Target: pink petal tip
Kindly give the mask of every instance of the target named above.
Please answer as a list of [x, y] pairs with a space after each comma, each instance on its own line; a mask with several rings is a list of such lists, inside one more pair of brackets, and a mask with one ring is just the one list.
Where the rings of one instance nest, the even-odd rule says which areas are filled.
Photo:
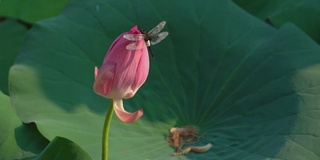
[[122, 99], [120, 100], [113, 100], [114, 109], [116, 114], [120, 120], [126, 123], [130, 123], [134, 122], [140, 118], [143, 114], [143, 109], [140, 109], [133, 113], [128, 112], [124, 109]]

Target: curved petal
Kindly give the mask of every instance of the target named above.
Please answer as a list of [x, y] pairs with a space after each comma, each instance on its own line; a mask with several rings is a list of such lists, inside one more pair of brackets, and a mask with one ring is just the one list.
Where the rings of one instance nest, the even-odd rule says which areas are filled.
[[113, 99], [113, 104], [115, 112], [120, 120], [127, 123], [131, 123], [135, 121], [140, 118], [143, 114], [143, 110], [141, 109], [140, 109], [137, 111], [133, 113], [128, 112], [124, 109], [123, 104], [123, 103], [122, 99], [116, 100], [117, 99]]
[[95, 81], [93, 87], [94, 91], [98, 94], [104, 97], [109, 98], [110, 95], [109, 95], [112, 89], [112, 85], [114, 80], [114, 76], [116, 71], [116, 64], [105, 64], [107, 65], [102, 65], [102, 66], [99, 70], [96, 66], [95, 69]]

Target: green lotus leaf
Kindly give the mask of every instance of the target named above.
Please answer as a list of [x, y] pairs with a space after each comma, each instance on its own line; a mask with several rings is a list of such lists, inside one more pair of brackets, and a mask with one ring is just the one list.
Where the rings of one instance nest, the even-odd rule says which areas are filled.
[[0, 159], [31, 159], [37, 156], [45, 147], [48, 143], [48, 140], [43, 137], [39, 132], [34, 124], [23, 124], [14, 111], [10, 103], [10, 98], [1, 92], [0, 93], [0, 134]]
[[20, 50], [22, 45], [23, 39], [27, 30], [28, 29], [21, 24], [16, 21], [11, 19], [8, 19], [1, 23], [0, 24], [0, 42], [1, 40], [0, 47], [0, 90], [6, 94], [8, 95], [8, 78], [9, 68], [13, 65], [14, 61]]
[[22, 21], [30, 23], [34, 23], [39, 20], [59, 15], [65, 6], [67, 4], [68, 0], [44, 0], [46, 1], [40, 0], [22, 0], [24, 1], [18, 0], [1, 0], [0, 5], [0, 17], [9, 17], [22, 20]]
[[[319, 81], [320, 47], [304, 33], [292, 24], [287, 24], [278, 30], [248, 14], [231, 1], [222, 1], [216, 0], [200, 3], [190, 0], [183, 3], [176, 1], [129, 1], [125, 3], [116, 1], [91, 0], [93, 1], [72, 1], [60, 16], [39, 22], [28, 32], [25, 44], [19, 57], [10, 71], [10, 87], [11, 97], [18, 114], [25, 123], [34, 122], [44, 136], [50, 140], [57, 136], [62, 136], [76, 143], [88, 153], [92, 159], [100, 159], [101, 151], [102, 127], [109, 101], [95, 94], [92, 88], [94, 80], [94, 66], [100, 66], [107, 50], [114, 39], [120, 34], [127, 31], [136, 25], [147, 30], [151, 29], [161, 21], [166, 19], [167, 25], [163, 30], [169, 31], [169, 36], [160, 43], [152, 47], [156, 59], [150, 59], [150, 72], [147, 81], [133, 98], [124, 100], [124, 107], [131, 112], [143, 107], [145, 115], [133, 124], [122, 123], [115, 115], [111, 121], [109, 159], [133, 160], [138, 159], [291, 159], [302, 157], [312, 159], [320, 159], [319, 142], [319, 88]], [[165, 141], [171, 127], [179, 127], [191, 124], [199, 128], [199, 134], [203, 136], [195, 145], [214, 144], [210, 150], [202, 154], [192, 153], [175, 157], [171, 154], [176, 151]]]
[[55, 137], [45, 149], [37, 158], [37, 160], [59, 159], [67, 159], [71, 160], [75, 159], [80, 160], [89, 160], [91, 159], [88, 154], [81, 149], [81, 147], [69, 140], [65, 138], [61, 137]]
[[305, 32], [316, 41], [320, 44], [320, 34], [318, 30], [320, 26], [320, 22], [319, 18], [320, 14], [319, 1], [309, 0], [302, 1], [298, 0], [275, 0], [277, 1], [261, 0], [257, 1], [253, 0], [233, 0], [238, 4], [246, 10], [252, 14], [263, 20], [270, 21], [275, 27], [279, 28], [283, 25], [289, 22], [293, 23]]

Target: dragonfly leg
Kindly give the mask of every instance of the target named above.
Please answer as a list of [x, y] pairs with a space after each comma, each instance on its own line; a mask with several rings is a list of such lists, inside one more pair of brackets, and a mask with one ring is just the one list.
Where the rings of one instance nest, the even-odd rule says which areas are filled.
[[153, 59], [155, 59], [155, 57], [152, 51], [151, 47], [148, 47], [148, 48]]

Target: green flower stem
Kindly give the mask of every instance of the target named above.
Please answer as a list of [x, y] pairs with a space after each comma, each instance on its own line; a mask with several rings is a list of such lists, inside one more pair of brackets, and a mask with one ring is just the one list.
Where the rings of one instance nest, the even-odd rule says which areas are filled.
[[113, 104], [113, 100], [111, 100], [110, 103], [110, 105], [107, 112], [105, 119], [103, 131], [103, 135], [102, 148], [102, 160], [108, 160], [108, 145], [109, 131], [112, 117], [114, 109]]

